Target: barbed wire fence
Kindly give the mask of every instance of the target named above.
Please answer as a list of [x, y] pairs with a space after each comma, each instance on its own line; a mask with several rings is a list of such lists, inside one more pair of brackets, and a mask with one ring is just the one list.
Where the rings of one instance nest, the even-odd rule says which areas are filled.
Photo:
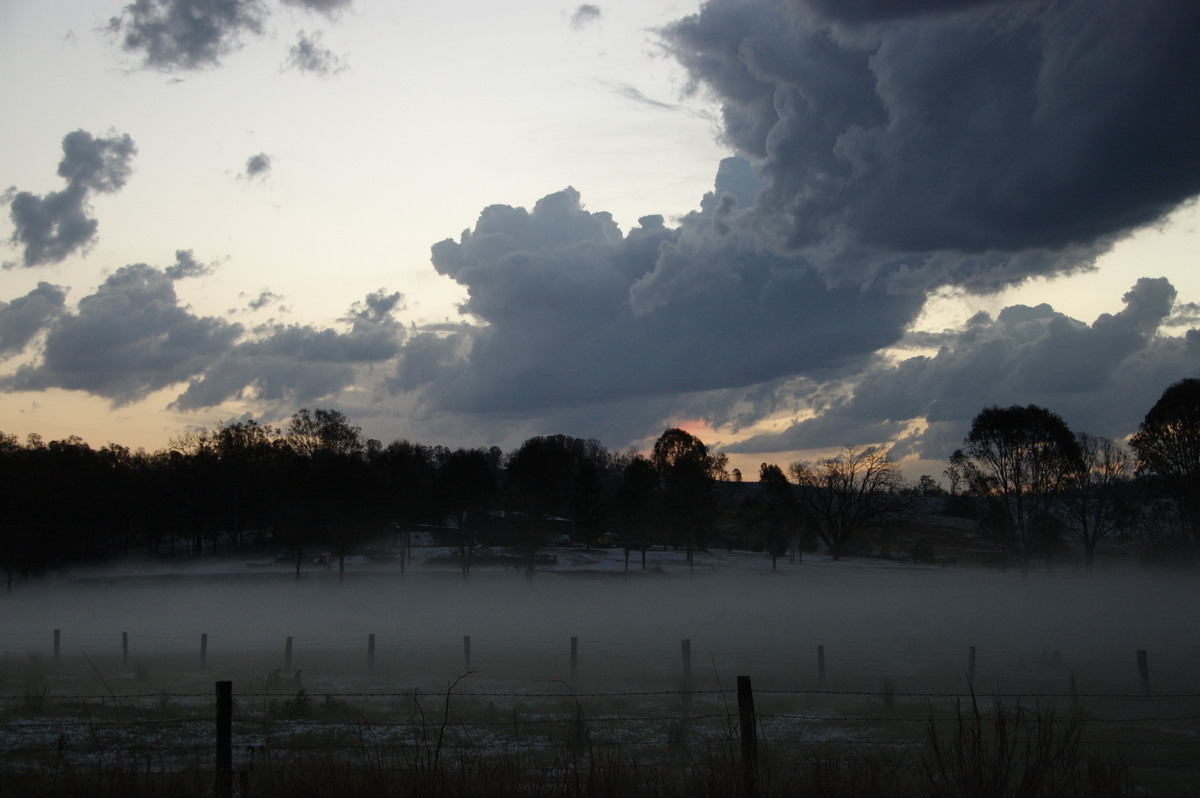
[[[1001, 690], [1001, 679], [982, 684], [983, 661], [1003, 656], [1026, 665], [1063, 664], [1054, 653], [977, 651], [974, 647], [915, 652], [882, 648], [827, 657], [824, 645], [809, 650], [808, 687], [785, 687], [777, 675], [752, 691], [748, 675], [724, 685], [717, 668], [702, 681], [692, 666], [692, 640], [680, 640], [677, 660], [659, 669], [679, 685], [677, 689], [589, 689], [588, 684], [620, 681], [622, 659], [666, 653], [666, 646], [647, 647], [610, 641], [592, 645], [586, 652], [611, 671], [605, 680], [582, 674], [580, 641], [572, 637], [563, 679], [476, 679], [481, 656], [479, 641], [463, 636], [461, 666], [440, 690], [425, 683], [396, 691], [374, 687], [396, 675], [381, 671], [380, 647], [418, 647], [431, 643], [370, 635], [355, 658], [350, 639], [306, 643], [302, 652], [290, 636], [282, 647], [259, 644], [259, 652], [283, 664], [260, 674], [213, 680], [224, 667], [209, 647], [214, 641], [224, 659], [247, 642], [202, 635], [190, 659], [190, 683], [215, 685], [215, 689], [118, 692], [86, 651], [66, 655], [61, 632], [54, 630], [52, 655], [41, 663], [43, 673], [63, 675], [0, 697], [3, 742], [0, 765], [7, 772], [100, 772], [117, 768], [159, 773], [188, 771], [215, 781], [220, 795], [237, 781], [244, 795], [254, 774], [286, 770], [294, 776], [326, 767], [329, 760], [356, 769], [432, 771], [498, 761], [514, 763], [524, 774], [564, 768], [564, 762], [635, 761], [641, 772], [680, 773], [716, 756], [736, 765], [743, 774], [793, 769], [812, 762], [815, 755], [884, 752], [898, 767], [915, 767], [914, 754], [930, 743], [930, 730], [950, 729], [975, 708], [1026, 707], [1037, 713], [1075, 714], [1085, 719], [1089, 749], [1118, 754], [1140, 769], [1170, 771], [1184, 777], [1200, 770], [1200, 692], [1151, 690], [1149, 658], [1145, 650], [1072, 661], [1072, 667], [1091, 665], [1099, 675], [1088, 682], [1111, 683], [1116, 669], [1130, 689], [1080, 691], [1073, 669], [1068, 689], [1055, 691], [1037, 687]], [[931, 664], [956, 658], [967, 688], [903, 690], [887, 677], [868, 684], [863, 674], [921, 661]], [[360, 689], [315, 688], [287, 678], [289, 670], [315, 651], [357, 661]], [[486, 642], [487, 657], [499, 651], [542, 659], [562, 656], [564, 645]], [[769, 671], [796, 661], [795, 648], [763, 646], [761, 650], [737, 652]], [[69, 691], [89, 669], [105, 687], [94, 694]], [[129, 634], [121, 635], [121, 668], [130, 668]], [[850, 674], [833, 688], [835, 667]]]

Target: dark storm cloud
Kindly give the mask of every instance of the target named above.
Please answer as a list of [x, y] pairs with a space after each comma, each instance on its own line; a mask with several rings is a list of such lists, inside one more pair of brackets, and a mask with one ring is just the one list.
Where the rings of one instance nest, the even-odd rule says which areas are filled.
[[828, 18], [846, 21], [859, 22], [917, 15], [934, 12], [956, 12], [976, 6], [996, 6], [1002, 3], [1012, 4], [1022, 0], [808, 0], [807, 5], [815, 9]]
[[[970, 284], [1016, 253], [1023, 253], [1028, 273], [1062, 269], [1064, 249], [1083, 247], [1080, 257], [1139, 226], [1156, 220], [1200, 189], [1200, 61], [1193, 53], [1200, 30], [1200, 4], [1167, 0], [1131, 4], [1117, 0], [1088, 3], [808, 3], [843, 20], [835, 25], [824, 17], [768, 0], [711, 0], [698, 14], [675, 23], [664, 32], [667, 44], [697, 83], [711, 89], [722, 104], [726, 138], [741, 154], [756, 160], [768, 185], [760, 196], [754, 221], [788, 247], [820, 247], [822, 266], [832, 272], [927, 273], [932, 280]], [[970, 260], [948, 259], [945, 254], [970, 254]]]
[[624, 237], [608, 214], [584, 211], [578, 193], [570, 189], [540, 199], [532, 211], [506, 206], [490, 206], [458, 242], [447, 240], [433, 246], [434, 267], [469, 290], [463, 310], [485, 324], [454, 333], [426, 334], [410, 340], [396, 378], [399, 388], [428, 383], [429, 401], [454, 410], [531, 413], [584, 404], [748, 385], [801, 371], [838, 370], [864, 354], [896, 341], [923, 303], [923, 295], [856, 287], [830, 287], [804, 261], [763, 250], [755, 241], [713, 232], [713, 215], [723, 203], [737, 203], [730, 194], [710, 195], [703, 210], [688, 217], [680, 228], [668, 228], [659, 216], [646, 217]]
[[[630, 418], [671, 406], [739, 428], [781, 412], [818, 415], [783, 435], [760, 438], [746, 447], [832, 446], [903, 438], [910, 451], [931, 450], [988, 403], [1045, 401], [1109, 433], [1145, 413], [1139, 398], [1192, 371], [1200, 332], [1169, 339], [1156, 332], [1186, 317], [1165, 281], [1140, 281], [1119, 313], [1083, 325], [1047, 308], [1009, 308], [996, 319], [978, 317], [965, 329], [905, 342], [906, 332], [932, 290], [948, 286], [989, 292], [1031, 277], [1087, 269], [1117, 241], [1200, 193], [1200, 63], [1192, 52], [1200, 31], [1200, 5], [1159, 0], [1144, 3], [958, 2], [712, 0], [662, 32], [667, 48], [721, 106], [725, 140], [743, 157], [722, 162], [715, 191], [677, 224], [649, 214], [625, 236], [605, 213], [585, 211], [573, 189], [545, 197], [530, 211], [498, 204], [484, 210], [474, 228], [433, 247], [434, 267], [467, 289], [468, 327], [417, 333], [406, 344], [392, 385], [419, 394], [428, 407], [505, 419]], [[879, 353], [899, 344], [937, 342], [942, 354], [895, 363]], [[1120, 388], [1126, 378], [1139, 380], [1135, 392]]]
[[143, 67], [162, 71], [193, 70], [217, 66], [224, 55], [240, 46], [243, 35], [261, 35], [268, 12], [261, 0], [139, 0], [124, 7], [120, 14], [110, 19], [107, 28], [112, 35], [118, 38], [123, 49], [140, 57]]
[[185, 410], [214, 406], [230, 398], [251, 397], [264, 401], [286, 400], [302, 404], [328, 397], [355, 383], [361, 376], [361, 367], [386, 362], [396, 358], [406, 331], [393, 315], [402, 308], [402, 295], [381, 290], [355, 304], [341, 321], [350, 326], [346, 332], [306, 325], [271, 324], [256, 328], [249, 339], [232, 346], [203, 371], [195, 376], [172, 406]]
[[577, 31], [591, 24], [598, 23], [602, 16], [602, 12], [599, 6], [592, 4], [580, 4], [571, 15], [571, 27]]
[[763, 435], [729, 448], [735, 453], [819, 448], [903, 438], [907, 423], [925, 420], [931, 429], [905, 442], [905, 450], [942, 460], [960, 443], [972, 419], [984, 406], [1036, 403], [1058, 412], [1076, 429], [1118, 438], [1132, 431], [1164, 388], [1181, 377], [1200, 375], [1200, 331], [1193, 330], [1183, 337], [1165, 337], [1158, 334], [1173, 312], [1176, 291], [1166, 279], [1141, 278], [1123, 298], [1125, 308], [1116, 314], [1102, 314], [1090, 326], [1057, 312], [1047, 305], [1006, 307], [995, 319], [981, 312], [934, 355], [909, 358], [897, 363], [880, 360], [855, 381], [853, 395], [836, 402], [820, 415], [776, 435]]
[[59, 388], [83, 391], [110, 399], [116, 406], [135, 401], [154, 391], [175, 384], [203, 370], [241, 334], [241, 327], [216, 318], [198, 317], [180, 305], [174, 289], [174, 280], [163, 271], [140, 263], [118, 269], [94, 293], [81, 299], [76, 313], [63, 315], [49, 327], [40, 362], [20, 367], [14, 374], [0, 381], [0, 389], [8, 391]]
[[272, 164], [270, 156], [264, 153], [259, 153], [248, 157], [244, 170], [240, 176], [246, 180], [253, 180], [257, 179], [264, 180], [269, 176]]
[[0, 359], [20, 353], [31, 340], [62, 314], [66, 296], [65, 289], [41, 281], [29, 294], [7, 303], [0, 301]]
[[320, 32], [309, 35], [302, 31], [298, 35], [296, 43], [289, 48], [289, 54], [285, 64], [285, 69], [291, 69], [304, 73], [326, 76], [341, 73], [348, 68], [342, 59], [329, 49], [322, 46]]
[[11, 243], [23, 247], [21, 264], [28, 267], [59, 262], [93, 242], [100, 223], [90, 215], [89, 197], [94, 193], [112, 193], [122, 189], [132, 170], [131, 161], [137, 150], [129, 135], [112, 134], [107, 138], [99, 138], [81, 129], [65, 135], [62, 143], [63, 155], [57, 174], [68, 182], [66, 189], [41, 196], [28, 192], [17, 192], [10, 197], [10, 214], [14, 227]]

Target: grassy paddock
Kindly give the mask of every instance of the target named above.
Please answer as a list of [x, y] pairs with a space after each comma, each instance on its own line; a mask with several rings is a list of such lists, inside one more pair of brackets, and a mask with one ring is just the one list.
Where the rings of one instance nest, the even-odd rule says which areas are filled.
[[282, 672], [283, 649], [239, 651], [213, 640], [204, 671], [194, 651], [141, 655], [125, 666], [118, 655], [95, 653], [65, 657], [56, 665], [46, 656], [6, 655], [0, 665], [0, 795], [206, 795], [212, 792], [214, 753], [214, 680], [233, 680], [235, 795], [358, 795], [731, 796], [746, 791], [738, 730], [736, 672], [753, 674], [759, 746], [757, 793], [763, 795], [862, 796], [1186, 796], [1194, 777], [1200, 700], [1185, 693], [1191, 680], [1156, 670], [1156, 698], [1142, 698], [1125, 669], [1078, 671], [1081, 664], [1053, 654], [981, 656], [974, 697], [953, 665], [909, 651], [849, 663], [830, 655], [826, 682], [788, 653], [739, 651], [696, 652], [690, 689], [684, 691], [677, 644], [654, 649], [651, 656], [625, 647], [582, 644], [576, 684], [570, 685], [566, 646], [472, 646], [473, 673], [463, 674], [462, 650], [450, 640], [440, 647], [381, 645], [374, 670], [366, 670], [365, 648], [296, 647], [293, 672]]

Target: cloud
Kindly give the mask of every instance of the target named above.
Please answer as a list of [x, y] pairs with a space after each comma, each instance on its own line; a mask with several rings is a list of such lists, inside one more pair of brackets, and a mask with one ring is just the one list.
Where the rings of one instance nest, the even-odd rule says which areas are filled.
[[[207, 273], [211, 267], [198, 264], [190, 250], [179, 250], [174, 264], [162, 270], [142, 263], [119, 268], [94, 293], [83, 298], [74, 313], [63, 311], [64, 290], [44, 283], [25, 297], [0, 305], [0, 356], [19, 351], [35, 336], [45, 330], [45, 344], [37, 360], [0, 379], [0, 392], [33, 391], [55, 388], [82, 391], [109, 399], [116, 407], [140, 400], [150, 393], [182, 383], [188, 383], [171, 406], [185, 410], [208, 407], [236, 397], [301, 404], [325, 399], [362, 380], [364, 368], [394, 361], [407, 332], [394, 316], [403, 308], [403, 295], [379, 289], [353, 305], [340, 321], [345, 330], [273, 323], [250, 329], [218, 317], [196, 315], [180, 303], [174, 287], [176, 280]], [[278, 298], [265, 291], [258, 299], [268, 302]]]
[[63, 311], [66, 294], [63, 288], [41, 281], [36, 288], [25, 296], [7, 303], [0, 301], [0, 358], [6, 358], [21, 352], [30, 341], [53, 322]]
[[63, 155], [56, 173], [67, 181], [66, 189], [41, 196], [28, 192], [12, 193], [9, 213], [15, 227], [10, 242], [23, 248], [21, 265], [28, 267], [57, 263], [95, 241], [99, 223], [87, 215], [90, 211], [89, 199], [92, 193], [114, 193], [123, 187], [132, 170], [131, 161], [137, 150], [129, 135], [110, 134], [109, 138], [97, 138], [82, 129], [65, 135], [62, 143]]
[[744, 386], [804, 371], [820, 372], [845, 368], [852, 361], [896, 341], [923, 304], [924, 295], [877, 288], [829, 287], [806, 261], [765, 250], [754, 239], [716, 233], [713, 222], [722, 204], [737, 203], [730, 194], [710, 195], [704, 208], [671, 229], [657, 216], [647, 216], [625, 236], [607, 214], [584, 210], [578, 192], [570, 188], [540, 199], [532, 211], [506, 206], [490, 206], [458, 242], [447, 240], [433, 246], [434, 267], [469, 290], [463, 311], [479, 323], [450, 332], [420, 334], [408, 342], [394, 384], [410, 389], [421, 385], [431, 405], [466, 412], [535, 413], [576, 406], [668, 394]]
[[815, 264], [837, 279], [900, 279], [988, 288], [1033, 274], [1080, 266], [1132, 229], [1155, 221], [1200, 190], [1200, 66], [1192, 47], [1200, 31], [1200, 5], [1164, 0], [1129, 5], [1117, 0], [1082, 5], [1066, 3], [798, 2], [790, 6], [767, 0], [714, 0], [662, 31], [670, 51], [722, 104], [725, 140], [755, 163], [767, 184], [748, 220], [785, 249], [808, 249]]
[[324, 14], [332, 19], [337, 17], [342, 11], [351, 7], [354, 0], [282, 0], [283, 4], [299, 7], [305, 10]]
[[290, 47], [288, 57], [285, 63], [285, 69], [291, 69], [304, 73], [326, 76], [338, 74], [349, 68], [344, 61], [327, 48], [321, 46], [321, 35], [318, 31], [311, 36], [300, 30], [295, 44]]
[[241, 327], [216, 318], [196, 316], [179, 304], [171, 277], [165, 272], [142, 263], [119, 268], [94, 293], [80, 300], [77, 312], [62, 315], [49, 327], [40, 362], [20, 367], [13, 375], [0, 380], [0, 390], [13, 391], [58, 388], [83, 391], [110, 399], [117, 406], [144, 398], [147, 394], [182, 381], [206, 368], [241, 335]]
[[192, 250], [176, 250], [176, 262], [172, 265], [165, 268], [164, 273], [170, 280], [176, 280], [207, 275], [211, 273], [216, 267], [216, 263], [202, 264], [195, 259]]
[[673, 112], [681, 111], [690, 112], [687, 107], [679, 104], [665, 102], [648, 97], [639, 89], [632, 85], [623, 83], [614, 83], [604, 81], [600, 82], [619, 96], [638, 104]]
[[[960, 331], [948, 337], [936, 355], [907, 358], [897, 363], [881, 358], [855, 378], [845, 394], [813, 418], [798, 423], [782, 433], [761, 435], [727, 448], [731, 452], [758, 452], [822, 448], [847, 444], [904, 439], [905, 451], [941, 460], [960, 444], [972, 419], [984, 406], [1036, 403], [1058, 412], [1076, 429], [1117, 438], [1132, 432], [1166, 385], [1182, 377], [1200, 375], [1200, 330], [1181, 337], [1159, 334], [1174, 310], [1176, 290], [1165, 278], [1142, 278], [1123, 296], [1124, 310], [1101, 315], [1090, 326], [1057, 312], [1047, 305], [1006, 307], [994, 318], [980, 313]], [[929, 426], [929, 431], [907, 432], [912, 424]]]
[[575, 30], [580, 30], [590, 25], [598, 23], [602, 17], [602, 12], [599, 6], [592, 4], [580, 4], [571, 15], [570, 26]]
[[361, 368], [392, 361], [397, 355], [407, 332], [393, 315], [402, 308], [403, 295], [380, 289], [354, 305], [341, 321], [350, 326], [346, 332], [306, 325], [267, 324], [256, 328], [248, 339], [228, 348], [191, 379], [186, 389], [171, 405], [177, 409], [188, 410], [214, 406], [228, 399], [251, 397], [262, 402], [289, 402], [299, 405], [321, 400], [353, 385], [362, 378]]
[[247, 309], [253, 311], [259, 310], [282, 301], [283, 297], [267, 289], [263, 289], [259, 294], [247, 303]]
[[261, 35], [268, 12], [261, 0], [138, 0], [124, 7], [119, 15], [110, 18], [107, 29], [112, 36], [119, 38], [122, 49], [140, 56], [144, 68], [168, 72], [194, 70], [218, 66], [222, 57], [240, 46], [243, 35]]
[[243, 172], [238, 177], [250, 181], [257, 179], [264, 180], [270, 175], [272, 164], [270, 156], [264, 153], [258, 153], [248, 158]]

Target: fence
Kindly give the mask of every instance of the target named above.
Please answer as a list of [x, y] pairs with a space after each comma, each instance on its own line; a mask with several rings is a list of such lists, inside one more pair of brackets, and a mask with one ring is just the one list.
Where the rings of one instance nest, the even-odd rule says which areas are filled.
[[[708, 761], [727, 761], [745, 794], [755, 794], [759, 777], [772, 780], [825, 756], [870, 751], [911, 769], [933, 733], [948, 736], [976, 702], [991, 713], [1001, 705], [1032, 707], [1039, 713], [1085, 717], [1088, 750], [1121, 757], [1140, 781], [1169, 783], [1195, 777], [1200, 756], [1200, 693], [1194, 692], [1190, 659], [1165, 657], [1164, 677], [1152, 676], [1149, 651], [1131, 651], [1123, 658], [1069, 659], [1056, 652], [1006, 652], [963, 646], [953, 651], [919, 652], [880, 649], [843, 652], [818, 645], [804, 652], [785, 646], [730, 652], [688, 641], [649, 647], [571, 639], [539, 646], [463, 636], [457, 653], [449, 638], [425, 644], [370, 635], [356, 646], [350, 641], [312, 641], [300, 646], [294, 636], [248, 651], [223, 638], [201, 634], [192, 653], [139, 655], [136, 635], [124, 633], [105, 650], [95, 641], [75, 652], [71, 636], [54, 629], [50, 659], [38, 654], [21, 663], [5, 655], [5, 683], [25, 677], [22, 691], [0, 695], [4, 771], [13, 774], [105, 773], [114, 769], [150, 773], [191, 773], [196, 782], [249, 795], [257, 780], [285, 773], [297, 779], [335, 763], [355, 770], [433, 771], [515, 761], [523, 774], [561, 772], [566, 763], [626, 762], [667, 781]], [[153, 681], [137, 673], [149, 661], [163, 689], [129, 692], [120, 686]], [[731, 679], [727, 670], [754, 663], [755, 689], [741, 672]], [[709, 652], [711, 671], [692, 662], [696, 650]], [[96, 692], [78, 692], [80, 685], [100, 685]], [[530, 679], [529, 670], [539, 670], [550, 678]], [[736, 652], [742, 661], [718, 667]]]

